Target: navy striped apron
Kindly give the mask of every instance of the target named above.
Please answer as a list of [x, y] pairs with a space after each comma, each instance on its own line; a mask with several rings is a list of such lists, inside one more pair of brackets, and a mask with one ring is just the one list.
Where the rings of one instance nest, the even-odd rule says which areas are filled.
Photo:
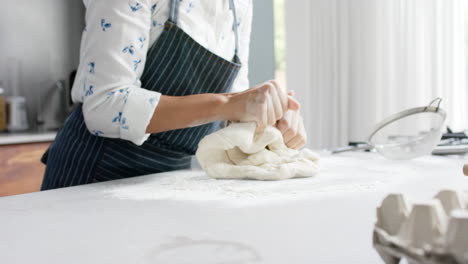
[[[59, 132], [55, 140], [43, 157], [42, 161], [47, 165], [41, 190], [46, 190], [150, 174], [155, 173], [190, 168], [191, 156], [196, 152], [199, 141], [205, 136], [220, 127], [220, 122], [212, 123], [196, 127], [169, 131], [152, 135], [141, 147], [125, 140], [100, 137], [91, 134], [87, 129], [83, 118], [82, 105], [78, 105], [67, 119], [63, 127]], [[236, 39], [235, 55], [232, 61], [228, 61], [214, 54], [199, 44], [181, 29], [177, 26], [179, 5], [179, 0], [172, 0], [170, 15], [163, 32], [159, 38], [148, 51], [145, 69], [141, 79], [143, 88], [171, 96], [182, 96], [206, 93], [226, 93], [230, 91], [240, 69], [241, 65], [238, 55], [238, 39], [236, 10], [234, 6], [234, 0], [230, 0], [231, 9], [234, 15], [234, 24], [233, 29]]]

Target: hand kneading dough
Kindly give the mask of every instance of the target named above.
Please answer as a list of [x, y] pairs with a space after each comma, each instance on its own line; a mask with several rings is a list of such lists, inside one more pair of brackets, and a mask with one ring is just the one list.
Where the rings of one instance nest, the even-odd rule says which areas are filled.
[[256, 125], [253, 123], [235, 123], [215, 133], [208, 135], [200, 142], [196, 156], [201, 166], [210, 177], [220, 179], [244, 179], [267, 180], [280, 180], [298, 177], [311, 177], [319, 171], [318, 161], [319, 157], [307, 149], [298, 151], [287, 148], [283, 141], [282, 133], [274, 127], [268, 127], [262, 135], [255, 135]]

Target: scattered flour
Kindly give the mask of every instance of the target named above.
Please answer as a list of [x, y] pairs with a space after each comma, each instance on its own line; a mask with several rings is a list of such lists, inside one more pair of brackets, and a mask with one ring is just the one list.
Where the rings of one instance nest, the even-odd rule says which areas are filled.
[[444, 188], [443, 179], [444, 175], [456, 173], [461, 167], [465, 160], [455, 160], [439, 157], [429, 157], [408, 161], [390, 161], [376, 154], [364, 153], [350, 153], [339, 155], [327, 155], [321, 154], [321, 172], [312, 178], [300, 178], [283, 181], [218, 180], [210, 178], [203, 171], [199, 170], [172, 172], [140, 177], [107, 183], [103, 183], [102, 188], [97, 186], [106, 196], [119, 199], [139, 200], [180, 201], [220, 201], [242, 206], [254, 204], [314, 198], [321, 199], [325, 197], [350, 197], [345, 194], [356, 194], [372, 192], [378, 194], [392, 192], [400, 192], [413, 189], [424, 180], [441, 180], [440, 188]]
[[157, 181], [147, 181], [138, 183], [122, 185], [109, 191], [112, 196], [122, 199], [143, 200], [161, 200], [165, 199], [176, 200], [212, 200], [229, 199], [231, 198], [244, 200], [255, 199], [283, 199], [287, 198], [292, 199], [320, 193], [340, 192], [338, 193], [369, 191], [375, 190], [380, 185], [378, 181], [367, 183], [337, 183], [332, 185], [322, 184], [316, 180], [304, 178], [280, 182], [264, 182], [241, 180], [216, 180], [208, 177], [201, 171], [187, 171], [178, 175], [167, 176], [157, 179]]
[[375, 192], [387, 186], [393, 182], [405, 181], [408, 175], [418, 174], [416, 170], [384, 160], [380, 158], [361, 160], [344, 156], [329, 156], [323, 158], [321, 165], [323, 169], [319, 174], [312, 178], [300, 178], [283, 181], [220, 180], [212, 179], [201, 170], [183, 171], [175, 173], [165, 173], [148, 177], [141, 177], [119, 181], [110, 186], [106, 186], [105, 194], [114, 198], [136, 200], [164, 200], [187, 201], [209, 201], [256, 202], [265, 202], [303, 199], [313, 196], [338, 196], [348, 193]]

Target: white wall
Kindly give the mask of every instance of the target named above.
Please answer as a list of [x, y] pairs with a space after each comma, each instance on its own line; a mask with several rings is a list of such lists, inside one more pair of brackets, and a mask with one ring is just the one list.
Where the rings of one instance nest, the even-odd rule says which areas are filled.
[[[7, 59], [11, 57], [16, 58], [21, 62], [21, 69], [19, 86], [21, 95], [26, 96], [29, 104], [30, 120], [34, 119], [34, 112], [37, 102], [37, 97], [52, 85], [53, 81], [61, 79], [68, 80], [69, 73], [77, 67], [79, 59], [79, 49], [81, 34], [83, 26], [83, 15], [82, 0], [16, 0], [12, 1], [0, 0], [0, 47], [0, 81], [3, 81], [4, 85], [8, 85], [7, 66]], [[6, 93], [11, 93], [9, 86]]]
[[250, 53], [249, 64], [249, 79], [251, 86], [255, 85], [274, 78], [275, 69], [274, 42], [274, 26], [273, 5], [272, 0], [252, 0], [254, 8]]

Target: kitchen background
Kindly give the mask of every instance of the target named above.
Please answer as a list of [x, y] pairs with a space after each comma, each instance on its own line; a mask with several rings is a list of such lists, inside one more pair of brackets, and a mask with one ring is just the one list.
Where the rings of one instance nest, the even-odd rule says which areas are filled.
[[81, 33], [84, 26], [84, 11], [81, 1], [71, 0], [47, 0], [35, 1], [25, 0], [9, 1], [1, 0], [0, 4], [6, 8], [2, 8], [0, 12], [0, 80], [7, 96], [16, 95], [25, 96], [28, 112], [28, 120], [31, 128], [36, 127], [42, 105], [52, 107], [51, 103], [56, 105], [58, 101], [49, 102], [51, 89], [54, 89], [55, 82], [61, 80], [65, 81], [65, 88], [70, 86], [68, 82], [70, 73], [78, 64]]
[[[60, 118], [53, 113], [65, 107], [66, 98], [59, 100], [61, 89], [57, 85], [57, 81], [64, 81], [64, 89], [68, 90], [70, 86], [70, 73], [77, 68], [79, 61], [79, 52], [81, 33], [84, 26], [84, 8], [81, 0], [43, 0], [39, 1], [23, 0], [10, 1], [0, 0], [1, 6], [9, 6], [0, 10], [0, 87], [5, 89], [5, 96], [17, 95], [25, 97], [28, 115], [28, 123], [32, 129], [38, 129], [38, 119], [47, 123], [51, 121], [46, 119]], [[251, 83], [258, 83], [273, 78], [275, 68], [273, 34], [273, 5], [271, 0], [256, 0], [253, 28], [250, 67], [250, 75]]]

